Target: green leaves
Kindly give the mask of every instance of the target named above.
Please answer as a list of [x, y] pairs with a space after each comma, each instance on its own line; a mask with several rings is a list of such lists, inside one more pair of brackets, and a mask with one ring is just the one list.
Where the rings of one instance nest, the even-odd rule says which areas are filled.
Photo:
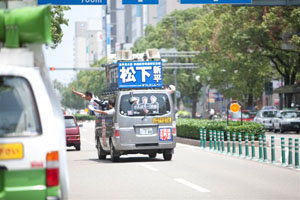
[[55, 48], [60, 44], [62, 40], [63, 34], [62, 30], [61, 25], [65, 25], [68, 26], [68, 22], [69, 20], [64, 17], [64, 11], [66, 11], [72, 9], [68, 6], [52, 6], [51, 10], [51, 14], [52, 18], [51, 19], [51, 28], [52, 38], [53, 44], [49, 46], [54, 49]]
[[201, 128], [207, 130], [207, 132], [210, 130], [214, 130], [218, 131], [242, 133], [244, 139], [244, 134], [246, 133], [251, 134], [255, 134], [255, 139], [260, 134], [264, 134], [265, 132], [264, 126], [260, 124], [252, 122], [243, 122], [242, 126], [240, 122], [230, 122], [229, 126], [227, 126], [226, 121], [214, 121], [210, 120], [188, 119], [183, 119], [179, 118], [176, 122], [177, 134], [180, 137], [182, 137], [194, 139], [199, 139], [200, 137], [199, 132]]

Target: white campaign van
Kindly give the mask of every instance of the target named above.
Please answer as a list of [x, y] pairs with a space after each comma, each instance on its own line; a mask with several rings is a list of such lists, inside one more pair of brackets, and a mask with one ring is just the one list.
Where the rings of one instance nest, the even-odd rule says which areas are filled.
[[[30, 200], [39, 199], [67, 199], [68, 191], [68, 178], [66, 162], [66, 145], [64, 120], [60, 105], [53, 90], [45, 64], [41, 45], [27, 45], [29, 48], [0, 48], [0, 199], [11, 200], [26, 199]], [[45, 7], [43, 8], [37, 8], [41, 11], [50, 9]]]

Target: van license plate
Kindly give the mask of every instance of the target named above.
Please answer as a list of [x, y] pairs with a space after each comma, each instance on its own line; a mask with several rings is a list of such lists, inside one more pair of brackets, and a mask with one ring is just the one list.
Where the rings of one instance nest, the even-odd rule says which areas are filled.
[[140, 135], [152, 135], [153, 133], [153, 129], [151, 128], [140, 128]]
[[23, 144], [19, 143], [15, 143], [11, 144], [0, 144], [0, 160], [7, 160], [22, 159], [23, 157]]

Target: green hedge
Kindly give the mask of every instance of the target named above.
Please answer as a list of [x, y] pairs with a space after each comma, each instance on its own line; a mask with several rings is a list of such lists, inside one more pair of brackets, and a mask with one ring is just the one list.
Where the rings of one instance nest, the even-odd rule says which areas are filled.
[[[177, 134], [180, 138], [181, 137], [200, 140], [200, 136], [199, 132], [201, 128], [207, 130], [207, 140], [209, 140], [208, 132], [211, 130], [221, 131], [233, 133], [234, 132], [238, 133], [242, 133], [243, 139], [244, 141], [244, 133], [248, 133], [249, 135], [253, 133], [255, 134], [255, 139], [257, 139], [259, 134], [264, 134], [265, 132], [264, 126], [260, 124], [252, 122], [243, 122], [243, 125], [241, 125], [241, 122], [233, 122], [231, 121], [228, 127], [226, 121], [201, 120], [199, 119], [183, 119], [179, 118], [176, 125], [177, 129]], [[226, 138], [227, 134], [225, 134], [225, 140], [227, 140]], [[236, 138], [238, 138], [237, 135]]]
[[95, 120], [96, 119], [94, 115], [92, 116], [93, 115], [83, 114], [75, 114], [74, 116], [76, 117], [77, 121], [82, 121], [91, 120]]

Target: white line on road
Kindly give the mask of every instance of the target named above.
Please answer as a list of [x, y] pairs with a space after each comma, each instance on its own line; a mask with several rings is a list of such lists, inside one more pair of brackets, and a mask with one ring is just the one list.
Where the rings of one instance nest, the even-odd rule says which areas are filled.
[[205, 192], [210, 192], [208, 189], [201, 187], [185, 180], [180, 178], [175, 178], [174, 180], [184, 185], [200, 192], [207, 193]]
[[142, 166], [152, 171], [157, 171], [159, 170], [149, 165], [141, 163], [137, 164], [141, 166]]

